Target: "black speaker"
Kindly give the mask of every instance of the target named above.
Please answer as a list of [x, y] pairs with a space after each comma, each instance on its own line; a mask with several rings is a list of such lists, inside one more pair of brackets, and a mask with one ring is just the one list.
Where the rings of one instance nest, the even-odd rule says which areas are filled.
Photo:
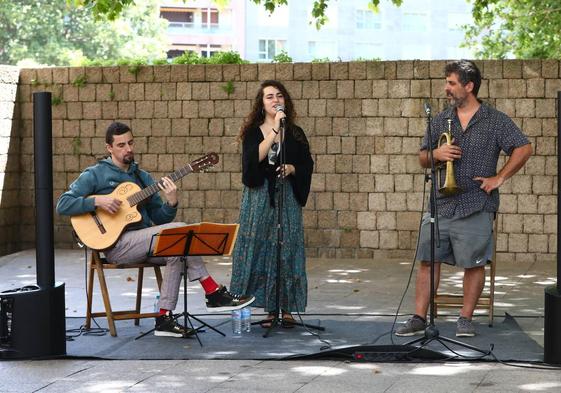
[[544, 341], [544, 361], [549, 364], [561, 365], [561, 293], [556, 286], [550, 286], [545, 289], [545, 298]]
[[[551, 364], [561, 364], [561, 266], [561, 252], [557, 246], [557, 260], [556, 285], [549, 286], [545, 289], [544, 316], [544, 362]], [[558, 178], [561, 173], [560, 171], [561, 165], [561, 91], [557, 91], [557, 125], [558, 129], [557, 146], [558, 156], [557, 160], [558, 168]], [[557, 190], [557, 244], [559, 244], [561, 237], [561, 211], [558, 206], [561, 206], [561, 183], [558, 181]]]
[[64, 283], [59, 283], [53, 287], [41, 288], [34, 286], [30, 286], [2, 292], [0, 294], [0, 359], [36, 358], [61, 356], [66, 354], [65, 296], [64, 298], [65, 288]]

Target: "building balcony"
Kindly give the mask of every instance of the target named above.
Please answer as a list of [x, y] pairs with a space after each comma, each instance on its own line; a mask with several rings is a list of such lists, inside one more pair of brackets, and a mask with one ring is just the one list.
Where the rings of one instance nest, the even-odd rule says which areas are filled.
[[232, 26], [221, 25], [217, 23], [205, 24], [199, 24], [191, 22], [169, 22], [167, 33], [171, 35], [197, 35], [220, 34], [227, 34], [232, 32]]

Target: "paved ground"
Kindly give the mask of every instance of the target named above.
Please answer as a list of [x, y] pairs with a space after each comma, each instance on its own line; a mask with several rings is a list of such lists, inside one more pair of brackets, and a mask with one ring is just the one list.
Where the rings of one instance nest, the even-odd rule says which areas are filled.
[[[561, 391], [561, 372], [557, 370], [530, 369], [485, 362], [413, 363], [353, 363], [338, 361], [228, 361], [219, 360], [201, 361], [110, 361], [65, 359], [44, 361], [0, 361], [0, 392], [152, 392], [168, 390], [180, 392], [318, 392], [375, 391], [398, 392], [500, 392], [523, 391], [556, 392]], [[394, 314], [405, 287], [412, 262], [401, 260], [334, 260], [310, 259], [308, 263], [309, 285], [309, 313], [361, 313]], [[543, 346], [543, 288], [554, 283], [554, 263], [537, 262], [532, 264], [501, 263], [498, 268], [495, 316], [502, 316], [506, 311], [514, 316], [527, 334], [539, 344]], [[84, 275], [84, 253], [79, 251], [56, 250], [56, 279], [66, 283], [67, 316], [81, 317], [85, 314]], [[0, 291], [35, 283], [35, 252], [30, 250], [0, 258]], [[129, 303], [135, 292], [135, 276], [124, 270], [110, 277], [113, 304]], [[230, 260], [224, 258], [208, 258], [210, 272], [221, 282], [229, 283]], [[190, 310], [195, 313], [204, 312], [203, 295], [198, 285], [190, 285]], [[461, 273], [447, 269], [442, 280], [443, 289], [450, 290], [461, 285]], [[155, 298], [154, 277], [149, 274], [143, 298], [144, 309], [151, 309]], [[402, 308], [402, 313], [411, 313], [413, 299], [411, 287]], [[96, 290], [96, 305], [101, 308], [100, 297]], [[479, 316], [477, 321], [486, 322], [486, 316]]]

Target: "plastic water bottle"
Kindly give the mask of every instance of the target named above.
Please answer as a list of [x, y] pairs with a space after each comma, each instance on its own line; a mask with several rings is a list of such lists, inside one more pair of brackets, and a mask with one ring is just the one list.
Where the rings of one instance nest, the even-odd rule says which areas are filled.
[[232, 313], [232, 328], [233, 336], [236, 337], [241, 337], [242, 333], [242, 314], [241, 310], [233, 310]]
[[250, 332], [251, 330], [251, 311], [250, 307], [246, 307], [241, 310], [241, 323], [242, 331], [245, 332]]
[[159, 313], [160, 309], [159, 304], [160, 299], [160, 295], [158, 292], [155, 297], [154, 306], [153, 311], [154, 309], [154, 313]]

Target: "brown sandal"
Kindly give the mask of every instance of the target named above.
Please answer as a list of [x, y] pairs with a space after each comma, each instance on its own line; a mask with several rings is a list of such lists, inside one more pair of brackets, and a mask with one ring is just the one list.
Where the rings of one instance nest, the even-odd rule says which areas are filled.
[[260, 323], [260, 326], [267, 329], [271, 327], [272, 325], [272, 321], [274, 320], [275, 316], [274, 314], [269, 313], [267, 317]]
[[283, 312], [282, 317], [282, 327], [285, 328], [289, 329], [290, 328], [294, 328], [296, 322], [291, 313]]

